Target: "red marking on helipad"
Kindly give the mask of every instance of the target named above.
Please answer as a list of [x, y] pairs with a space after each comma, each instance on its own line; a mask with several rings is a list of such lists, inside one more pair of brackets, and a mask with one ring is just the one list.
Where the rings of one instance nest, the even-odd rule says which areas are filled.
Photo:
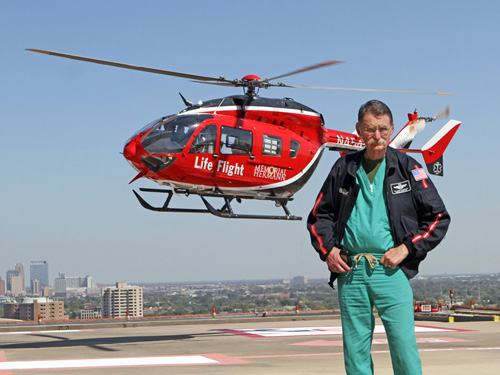
[[313, 340], [315, 341], [311, 341], [300, 343], [296, 343], [290, 345], [299, 346], [340, 346], [344, 345], [342, 340]]
[[[4, 351], [0, 351], [0, 363], [7, 361]], [[0, 375], [12, 375], [11, 371], [9, 370], [0, 370]]]
[[218, 330], [218, 331], [226, 333], [230, 333], [235, 335], [239, 335], [249, 337], [255, 338], [262, 337], [261, 335], [240, 330], [222, 329], [220, 330]]
[[218, 364], [225, 364], [223, 365], [230, 364], [241, 364], [246, 363], [246, 362], [236, 357], [230, 357], [223, 354], [218, 353], [215, 353], [211, 354], [204, 354], [203, 357], [208, 358], [218, 362]]
[[420, 325], [416, 325], [415, 328], [415, 332], [418, 333], [419, 333], [418, 329], [420, 328], [421, 330], [420, 332], [422, 332], [427, 329], [433, 330], [437, 330], [455, 332], [474, 332], [475, 330], [462, 329], [454, 328], [437, 327], [431, 326]]

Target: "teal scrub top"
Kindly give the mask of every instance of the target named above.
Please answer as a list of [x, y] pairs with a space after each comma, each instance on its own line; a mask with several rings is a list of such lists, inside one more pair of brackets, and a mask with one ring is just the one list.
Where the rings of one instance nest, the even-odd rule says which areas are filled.
[[358, 168], [356, 179], [357, 184], [360, 185], [360, 190], [353, 210], [347, 223], [345, 234], [341, 244], [342, 248], [348, 250], [351, 254], [366, 253], [377, 254], [381, 255], [389, 249], [394, 247], [394, 243], [389, 222], [387, 207], [387, 201], [384, 191], [384, 185], [386, 165], [385, 157], [379, 168], [371, 185], [363, 165]]

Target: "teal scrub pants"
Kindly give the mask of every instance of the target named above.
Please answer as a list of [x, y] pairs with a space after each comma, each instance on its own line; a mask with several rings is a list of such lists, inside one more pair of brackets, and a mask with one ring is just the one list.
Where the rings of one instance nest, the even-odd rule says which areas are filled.
[[[373, 270], [364, 256], [358, 263], [357, 268], [353, 265], [352, 272], [340, 274], [338, 278], [338, 290], [342, 321], [344, 358], [346, 371], [348, 375], [374, 374], [372, 357], [370, 352], [375, 324], [372, 307], [376, 307], [385, 329], [389, 345], [394, 375], [418, 375], [422, 374], [420, 359], [416, 342], [412, 291], [408, 279], [402, 270], [398, 267], [394, 269], [387, 268], [377, 262]], [[378, 261], [383, 255], [374, 253]]]

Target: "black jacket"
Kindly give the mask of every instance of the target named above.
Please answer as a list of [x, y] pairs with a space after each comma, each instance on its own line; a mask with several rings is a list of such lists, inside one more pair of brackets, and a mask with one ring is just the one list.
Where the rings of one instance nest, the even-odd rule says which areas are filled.
[[[384, 188], [387, 197], [388, 213], [395, 247], [405, 244], [410, 252], [408, 256], [399, 266], [410, 279], [418, 273], [419, 263], [426, 257], [427, 253], [438, 245], [445, 235], [450, 222], [450, 217], [432, 181], [428, 178], [419, 179], [414, 176], [422, 167], [412, 158], [388, 146], [386, 154], [386, 172]], [[323, 261], [333, 247], [339, 248], [345, 232], [346, 225], [355, 204], [360, 187], [356, 183], [356, 173], [362, 161], [364, 150], [342, 157], [335, 163], [320, 192], [313, 208], [308, 218], [307, 227], [310, 233], [313, 246]], [[331, 287], [338, 274], [332, 272], [330, 280]]]

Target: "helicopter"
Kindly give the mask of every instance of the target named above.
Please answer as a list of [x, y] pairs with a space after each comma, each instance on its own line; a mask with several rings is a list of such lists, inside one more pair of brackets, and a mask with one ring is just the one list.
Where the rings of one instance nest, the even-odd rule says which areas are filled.
[[[274, 87], [397, 92], [433, 94], [447, 94], [442, 92], [360, 89], [333, 87], [288, 85], [282, 82], [275, 83], [271, 81], [312, 70], [341, 63], [336, 60], [330, 60], [270, 78], [263, 79], [255, 75], [247, 75], [240, 79], [229, 80], [222, 76], [211, 77], [152, 68], [45, 50], [26, 49], [30, 51], [60, 57], [111, 66], [189, 79], [198, 83], [244, 88], [244, 95], [234, 95], [205, 101], [194, 104], [179, 93], [186, 107], [178, 113], [162, 117], [149, 123], [126, 140], [122, 155], [137, 172], [131, 183], [141, 178], [146, 178], [166, 188], [140, 188], [140, 192], [166, 194], [163, 206], [152, 206], [135, 189], [133, 192], [141, 205], [148, 210], [163, 212], [208, 213], [223, 218], [289, 220], [302, 220], [300, 216], [292, 215], [287, 205], [313, 174], [325, 149], [344, 154], [364, 149], [364, 142], [358, 134], [345, 132], [326, 128], [323, 116], [313, 109], [290, 98], [275, 99], [259, 97], [258, 90]], [[451, 119], [420, 149], [409, 149], [415, 135], [423, 130], [427, 123], [449, 115], [449, 108], [432, 117], [419, 117], [417, 111], [408, 114], [408, 122], [390, 142], [390, 146], [402, 151], [422, 154], [430, 174], [443, 176], [443, 154], [461, 123]], [[285, 211], [283, 215], [260, 215], [235, 213], [232, 206], [233, 201], [241, 203], [243, 199], [270, 201]], [[173, 195], [199, 195], [205, 207], [200, 209], [170, 207]], [[222, 206], [217, 210], [208, 199], [222, 199]]]

